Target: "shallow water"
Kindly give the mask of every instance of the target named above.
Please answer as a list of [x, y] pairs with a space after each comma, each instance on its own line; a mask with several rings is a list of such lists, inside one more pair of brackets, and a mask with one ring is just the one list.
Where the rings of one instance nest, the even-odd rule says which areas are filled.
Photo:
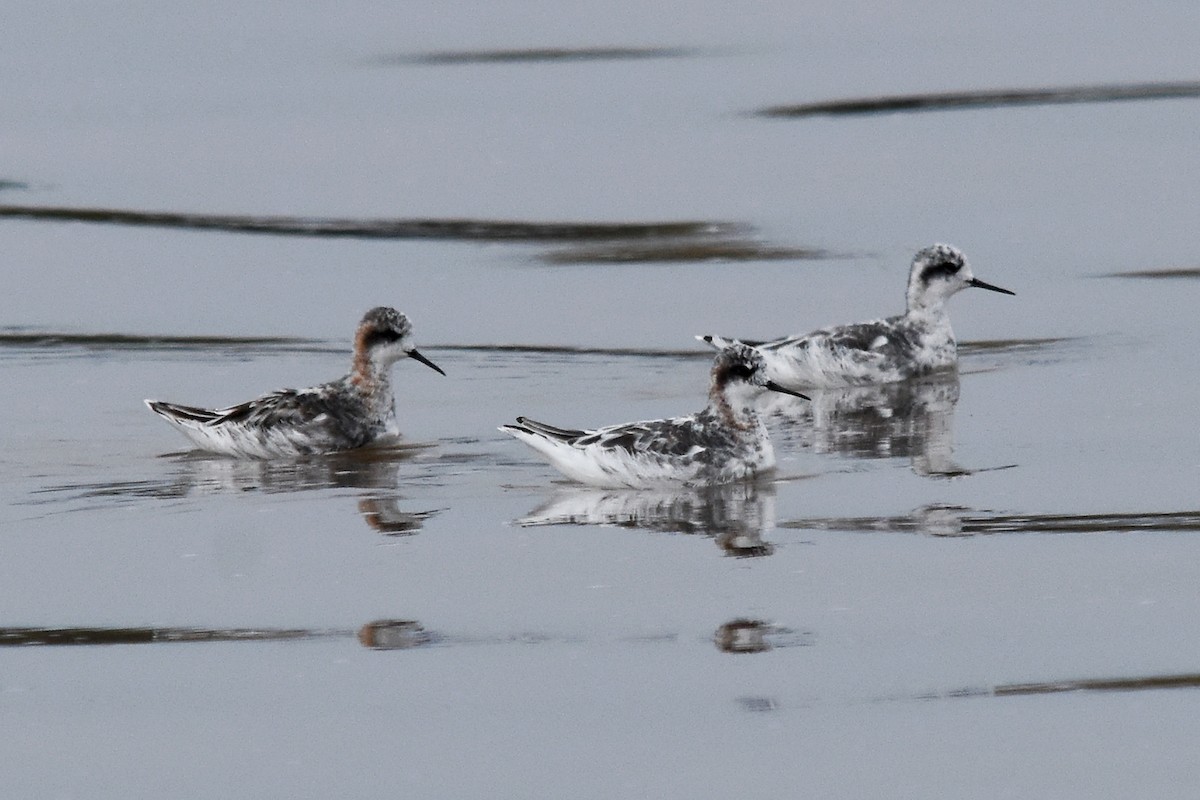
[[[1190, 98], [809, 119], [760, 119], [755, 109], [838, 98], [1183, 81], [1195, 77], [1194, 5], [1164, 2], [1123, 16], [1072, 6], [992, 12], [944, 3], [906, 11], [849, 4], [836, 9], [598, 6], [537, 10], [518, 2], [488, 7], [387, 10], [356, 4], [158, 10], [70, 3], [13, 11], [0, 33], [0, 80], [5, 88], [0, 385], [8, 422], [0, 431], [0, 713], [14, 732], [0, 747], [0, 780], [13, 797], [749, 796], [1194, 797], [1197, 786], [1198, 636], [1200, 434], [1196, 426], [1197, 102]], [[686, 413], [703, 405], [709, 359], [693, 333], [767, 337], [899, 311], [911, 253], [937, 239], [961, 245], [981, 278], [1018, 292], [1016, 298], [968, 291], [951, 301], [962, 354], [958, 375], [773, 403], [768, 420], [781, 462], [774, 480], [702, 491], [619, 492], [572, 486], [496, 427], [520, 414], [575, 427]], [[241, 462], [197, 454], [140, 404], [143, 396], [214, 405], [341, 375], [354, 322], [374, 304], [397, 305], [413, 318], [418, 344], [448, 375], [403, 362], [394, 369], [405, 445], [389, 451], [286, 462]]]

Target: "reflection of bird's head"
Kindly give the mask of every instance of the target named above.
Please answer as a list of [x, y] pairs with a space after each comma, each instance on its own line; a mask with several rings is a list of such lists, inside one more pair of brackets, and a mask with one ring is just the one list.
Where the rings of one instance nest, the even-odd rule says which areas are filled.
[[411, 620], [378, 620], [363, 625], [358, 632], [359, 642], [365, 647], [373, 649], [408, 649], [431, 644], [436, 637], [422, 627], [419, 622]]

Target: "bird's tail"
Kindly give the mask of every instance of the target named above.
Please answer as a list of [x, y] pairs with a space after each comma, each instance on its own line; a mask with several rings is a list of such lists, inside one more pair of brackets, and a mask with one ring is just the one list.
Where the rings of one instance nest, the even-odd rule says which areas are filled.
[[696, 335], [695, 339], [711, 346], [714, 349], [718, 351], [725, 348], [735, 340], [715, 335]]
[[512, 434], [520, 433], [543, 436], [552, 439], [562, 441], [569, 441], [585, 435], [586, 431], [580, 430], [564, 429], [538, 422], [522, 416], [517, 418], [516, 424], [509, 424], [500, 426], [499, 430]]
[[169, 402], [146, 399], [144, 401], [148, 408], [171, 423], [182, 426], [202, 424], [210, 422], [218, 416], [216, 412], [204, 408], [181, 405]]

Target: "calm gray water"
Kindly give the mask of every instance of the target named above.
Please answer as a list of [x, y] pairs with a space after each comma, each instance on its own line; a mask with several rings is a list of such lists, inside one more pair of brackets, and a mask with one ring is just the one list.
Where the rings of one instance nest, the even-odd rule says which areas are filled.
[[[865, 95], [1195, 80], [1200, 8], [1182, 0], [1098, 15], [1090, 5], [662, 4], [231, 4], [46, 3], [7, 10], [0, 32], [0, 235], [0, 393], [7, 422], [0, 430], [0, 646], [0, 782], [7, 797], [532, 797], [1195, 797], [1200, 785], [1194, 742], [1200, 734], [1200, 430], [1196, 426], [1200, 196], [1197, 98], [782, 120], [755, 116], [766, 107]], [[704, 492], [609, 492], [572, 486], [495, 427], [520, 413], [574, 427], [685, 413], [702, 406], [709, 362], [693, 333], [773, 336], [900, 311], [911, 253], [939, 239], [962, 246], [979, 276], [1018, 294], [963, 293], [951, 305], [963, 352], [959, 376], [778, 404], [769, 420], [782, 463], [774, 482]], [[198, 455], [140, 404], [144, 396], [215, 405], [335, 377], [348, 367], [349, 336], [363, 310], [393, 304], [413, 317], [419, 345], [449, 376], [405, 362], [395, 368], [406, 448], [386, 455], [251, 464]], [[286, 219], [294, 227], [348, 219], [360, 233], [384, 220], [456, 220], [435, 239], [302, 236], [27, 218], [27, 206]], [[492, 223], [703, 223], [669, 237], [547, 229], [498, 240]]]

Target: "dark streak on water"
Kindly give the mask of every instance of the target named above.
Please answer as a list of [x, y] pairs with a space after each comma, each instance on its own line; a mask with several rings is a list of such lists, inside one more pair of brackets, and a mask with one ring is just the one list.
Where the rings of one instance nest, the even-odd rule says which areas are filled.
[[[232, 642], [290, 641], [330, 638], [355, 638], [364, 647], [375, 650], [406, 650], [446, 643], [471, 644], [534, 644], [561, 640], [557, 637], [527, 633], [486, 642], [468, 639], [454, 641], [428, 630], [414, 620], [387, 619], [366, 623], [357, 630], [259, 629], [254, 628], [226, 629], [179, 628], [21, 627], [0, 628], [0, 647], [57, 646], [96, 646]], [[914, 699], [925, 700], [1026, 696], [1085, 691], [1140, 691], [1200, 687], [1200, 673], [1178, 673], [1119, 678], [1082, 679], [1008, 684], [924, 694]], [[758, 620], [735, 619], [719, 627], [712, 640], [721, 652], [745, 655], [765, 653], [779, 647], [812, 645], [812, 636]], [[666, 643], [675, 643], [679, 637], [669, 635], [656, 638]], [[777, 704], [772, 703], [770, 709], [756, 707], [750, 710], [776, 710]]]
[[996, 696], [1017, 696], [1078, 691], [1124, 691], [1200, 687], [1200, 673], [1183, 673], [1126, 678], [1073, 680], [1041, 683], [1013, 684], [995, 687], [992, 693]]
[[[51, 646], [90, 646], [188, 643], [290, 641], [337, 638], [355, 638], [362, 646], [376, 650], [405, 650], [437, 644], [479, 645], [536, 644], [551, 642], [581, 643], [582, 639], [529, 632], [485, 639], [449, 636], [428, 630], [417, 621], [404, 619], [382, 619], [366, 623], [355, 631], [342, 629], [282, 629], [260, 628], [210, 629], [183, 627], [12, 627], [0, 628], [0, 647]], [[735, 619], [719, 627], [713, 639], [719, 651], [731, 653], [759, 653], [778, 648], [803, 647], [813, 644], [813, 633], [795, 630], [758, 620]], [[674, 644], [681, 640], [678, 634], [669, 633], [648, 637], [644, 635], [621, 637], [620, 641], [655, 642]]]
[[746, 239], [696, 240], [625, 243], [618, 242], [607, 246], [596, 246], [553, 250], [540, 257], [544, 263], [559, 265], [596, 264], [669, 263], [723, 261], [813, 260], [840, 257], [836, 254], [821, 249], [773, 246]]
[[[0, 347], [20, 348], [59, 349], [172, 351], [212, 351], [235, 350], [242, 355], [249, 353], [311, 353], [349, 352], [349, 345], [298, 337], [179, 336], [109, 333], [89, 334], [52, 332], [12, 331], [0, 333]], [[608, 348], [526, 344], [469, 344], [465, 345], [422, 345], [422, 351], [458, 352], [599, 355], [617, 357], [684, 358], [711, 358], [711, 351], [703, 349], [675, 350], [631, 348]]]
[[643, 47], [599, 46], [601, 47], [504, 49], [476, 51], [443, 51], [385, 56], [372, 60], [378, 65], [455, 65], [597, 61], [622, 60], [636, 60], [685, 57], [696, 55], [699, 51], [675, 47]]
[[182, 336], [122, 334], [118, 333], [81, 334], [50, 332], [0, 332], [0, 347], [37, 347], [42, 348], [71, 347], [106, 350], [202, 350], [234, 348], [256, 350], [322, 351], [327, 348], [317, 346], [319, 340], [285, 337]]
[[923, 700], [937, 700], [953, 698], [1007, 697], [1040, 695], [1084, 691], [1137, 691], [1188, 688], [1200, 688], [1200, 673], [1179, 673], [1122, 678], [1086, 679], [1007, 684], [990, 687], [968, 688], [942, 693], [930, 693], [916, 698]]
[[1182, 268], [1136, 271], [1129, 271], [1110, 273], [1099, 276], [1106, 278], [1162, 279], [1195, 279], [1200, 278], [1200, 267], [1195, 268]]
[[[215, 351], [235, 349], [241, 353], [250, 352], [274, 353], [283, 352], [349, 352], [349, 346], [325, 340], [296, 337], [248, 337], [207, 335], [189, 336], [100, 333], [93, 334], [19, 330], [0, 331], [0, 348], [78, 348], [94, 350], [197, 351]], [[614, 348], [513, 343], [499, 344], [424, 345], [423, 351], [587, 355], [683, 359], [712, 358], [712, 349], [699, 347], [694, 349]], [[1071, 338], [1033, 338], [1025, 339], [971, 341], [959, 343], [960, 354], [967, 355], [986, 353], [1019, 353], [1049, 349], [1058, 344], [1075, 341]]]
[[334, 632], [297, 629], [229, 629], [217, 630], [190, 628], [106, 628], [74, 627], [58, 628], [12, 627], [0, 629], [0, 646], [59, 645], [108, 645], [180, 642], [259, 641], [305, 639], [319, 636], [340, 635]]
[[935, 536], [966, 536], [1008, 533], [1129, 533], [1152, 532], [1200, 532], [1200, 510], [1190, 511], [1101, 514], [1007, 514], [943, 505], [932, 505], [917, 509], [908, 515], [885, 517], [814, 518], [778, 522], [779, 528], [857, 532], [917, 533]]
[[969, 108], [987, 108], [1009, 106], [1105, 102], [1200, 97], [1200, 81], [1146, 83], [1029, 89], [1009, 89], [883, 96], [845, 99], [790, 105], [771, 106], [754, 113], [759, 116], [774, 118], [795, 118], [825, 115], [835, 116], [903, 112], [936, 111]]
[[409, 649], [439, 642], [440, 636], [425, 630], [418, 622], [410, 620], [378, 620], [363, 625], [358, 631], [293, 629], [210, 629], [179, 627], [141, 628], [64, 627], [60, 628], [18, 627], [0, 628], [0, 646], [84, 646], [211, 642], [285, 641], [356, 637], [363, 646], [373, 649]]
[[107, 224], [315, 237], [535, 242], [626, 240], [650, 238], [733, 235], [749, 228], [735, 223], [691, 221], [593, 223], [589, 222], [532, 222], [504, 220], [458, 219], [372, 219], [224, 215], [95, 208], [0, 205], [0, 217]]
[[30, 188], [27, 183], [19, 181], [7, 179], [0, 179], [0, 191], [7, 190], [22, 190]]

